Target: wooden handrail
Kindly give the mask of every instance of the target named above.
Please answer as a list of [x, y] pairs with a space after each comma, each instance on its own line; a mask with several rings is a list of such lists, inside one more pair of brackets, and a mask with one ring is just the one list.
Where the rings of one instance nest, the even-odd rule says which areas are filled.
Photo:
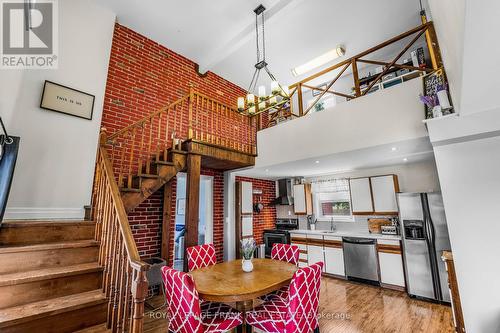
[[99, 147], [105, 174], [108, 179], [110, 188], [110, 193], [113, 204], [114, 204], [121, 233], [124, 240], [124, 244], [131, 266], [136, 269], [142, 271], [146, 271], [148, 268], [148, 264], [142, 261], [139, 254], [129, 223], [127, 214], [121, 198], [120, 192], [116, 182], [113, 176], [113, 170], [106, 150], [103, 146]]
[[[103, 290], [108, 300], [107, 325], [113, 332], [123, 332], [142, 333], [144, 322], [144, 304], [148, 289], [148, 282], [146, 276], [149, 265], [141, 260], [130, 226], [110, 160], [105, 145], [100, 145], [98, 149], [98, 157], [95, 176], [94, 217], [96, 224], [95, 240], [100, 242], [99, 255], [99, 264], [104, 267]], [[100, 135], [100, 142], [107, 141], [105, 130]]]

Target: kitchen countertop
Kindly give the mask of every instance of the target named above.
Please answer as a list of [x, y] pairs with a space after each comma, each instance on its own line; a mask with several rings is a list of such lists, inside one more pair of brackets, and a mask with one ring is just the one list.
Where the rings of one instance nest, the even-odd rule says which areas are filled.
[[391, 235], [375, 234], [367, 232], [362, 232], [356, 231], [350, 232], [346, 231], [324, 232], [328, 230], [314, 230], [316, 231], [309, 230], [299, 229], [297, 230], [290, 230], [290, 234], [305, 234], [329, 236], [340, 237], [354, 237], [365, 238], [376, 239], [397, 240], [401, 240], [401, 235]]

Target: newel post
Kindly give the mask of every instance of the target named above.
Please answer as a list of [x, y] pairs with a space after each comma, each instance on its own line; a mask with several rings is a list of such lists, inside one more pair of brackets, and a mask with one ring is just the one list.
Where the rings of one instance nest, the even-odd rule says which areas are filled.
[[148, 292], [148, 283], [145, 270], [140, 270], [136, 272], [136, 277], [132, 284], [132, 288], [133, 306], [132, 329], [132, 333], [143, 333], [145, 300]]
[[105, 146], [107, 141], [108, 134], [107, 133], [107, 129], [104, 127], [102, 127], [100, 132], [99, 139], [99, 146]]

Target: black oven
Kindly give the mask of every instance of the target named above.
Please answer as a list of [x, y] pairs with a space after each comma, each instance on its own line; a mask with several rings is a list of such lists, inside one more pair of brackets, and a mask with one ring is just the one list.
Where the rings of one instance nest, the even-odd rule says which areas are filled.
[[265, 255], [266, 259], [271, 257], [271, 252], [272, 248], [275, 243], [289, 244], [290, 242], [290, 235], [288, 231], [273, 229], [275, 230], [264, 230], [263, 236], [263, 240], [265, 245]]
[[298, 219], [277, 219], [275, 224], [277, 229], [268, 230], [264, 230], [263, 235], [263, 239], [265, 247], [265, 257], [270, 259], [272, 247], [275, 243], [290, 244], [290, 234], [288, 230], [293, 230], [298, 228]]

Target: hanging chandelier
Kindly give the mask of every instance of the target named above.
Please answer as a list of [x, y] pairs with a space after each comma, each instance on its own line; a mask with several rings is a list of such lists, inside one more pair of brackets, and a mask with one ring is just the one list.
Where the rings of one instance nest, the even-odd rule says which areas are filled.
[[[246, 97], [239, 97], [237, 103], [239, 112], [250, 116], [262, 113], [269, 110], [276, 109], [289, 105], [290, 99], [288, 86], [282, 86], [271, 72], [266, 61], [265, 38], [265, 18], [264, 13], [266, 9], [261, 3], [254, 11], [255, 15], [256, 47], [257, 61], [255, 65], [255, 70], [252, 79], [248, 88]], [[256, 87], [262, 70], [265, 71], [271, 80], [271, 95], [266, 95], [266, 86], [259, 86], [256, 92]], [[259, 34], [259, 20], [261, 29]]]

